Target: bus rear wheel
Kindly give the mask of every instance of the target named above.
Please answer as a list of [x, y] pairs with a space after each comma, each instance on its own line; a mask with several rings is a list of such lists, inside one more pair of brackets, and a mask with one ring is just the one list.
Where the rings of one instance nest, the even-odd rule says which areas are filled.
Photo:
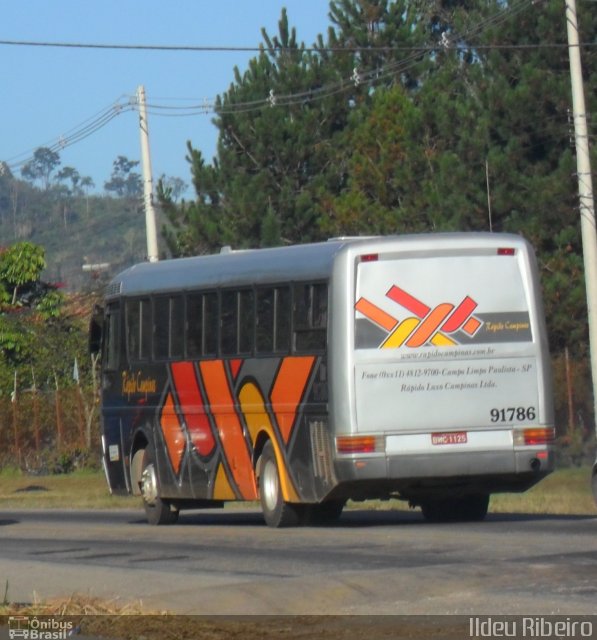
[[265, 445], [261, 456], [259, 480], [259, 494], [263, 515], [267, 525], [273, 528], [295, 526], [301, 522], [301, 512], [303, 505], [289, 503], [284, 501], [281, 489], [280, 476], [273, 445], [269, 440]]
[[179, 512], [171, 507], [170, 503], [160, 497], [160, 491], [156, 468], [154, 448], [150, 443], [145, 450], [140, 483], [140, 487], [147, 520], [149, 524], [156, 525], [175, 524], [178, 519]]
[[480, 521], [484, 519], [487, 514], [489, 503], [489, 494], [480, 494], [460, 497], [455, 498], [431, 499], [422, 502], [421, 507], [424, 518], [428, 521], [433, 522], [455, 522]]

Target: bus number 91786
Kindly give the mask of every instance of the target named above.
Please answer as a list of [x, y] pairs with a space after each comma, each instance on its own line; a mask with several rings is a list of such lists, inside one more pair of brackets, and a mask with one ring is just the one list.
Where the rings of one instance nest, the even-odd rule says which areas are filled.
[[530, 421], [534, 421], [536, 418], [536, 411], [535, 407], [511, 407], [507, 408], [495, 408], [490, 410], [491, 422], [495, 423], [498, 422], [510, 423], [515, 421], [519, 422]]

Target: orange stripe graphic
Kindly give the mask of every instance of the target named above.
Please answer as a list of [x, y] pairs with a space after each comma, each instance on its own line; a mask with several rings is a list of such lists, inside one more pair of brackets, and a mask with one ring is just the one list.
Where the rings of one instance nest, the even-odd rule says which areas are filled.
[[391, 331], [397, 326], [397, 320], [380, 308], [366, 299], [362, 297], [355, 303], [355, 309], [367, 318], [380, 326], [387, 331]]
[[212, 498], [220, 500], [235, 500], [236, 496], [230, 484], [224, 466], [220, 463], [217, 470]]
[[210, 426], [196, 378], [193, 364], [188, 362], [172, 363], [171, 370], [179, 402], [192, 442], [200, 455], [206, 457], [211, 454], [215, 446], [215, 440]]
[[160, 419], [160, 423], [170, 461], [176, 474], [180, 473], [180, 467], [185, 445], [185, 438], [176, 414], [172, 394], [169, 393], [162, 409]]
[[257, 493], [254, 474], [247, 444], [244, 437], [241, 423], [235, 409], [235, 402], [226, 377], [224, 363], [218, 359], [213, 361], [203, 361], [199, 365], [210, 408], [218, 429], [219, 438], [233, 478], [241, 493], [242, 498], [251, 500], [257, 498]]
[[234, 380], [235, 379], [236, 379], [238, 375], [240, 369], [243, 363], [243, 359], [234, 359], [229, 361], [229, 365], [231, 374]]
[[270, 395], [271, 402], [284, 443], [288, 443], [295, 420], [298, 406], [304, 393], [315, 358], [311, 356], [303, 357], [286, 357], [282, 362]]
[[450, 333], [455, 331], [460, 328], [463, 323], [469, 318], [477, 306], [477, 304], [473, 299], [468, 296], [467, 295], [446, 321], [441, 328], [442, 332]]
[[418, 326], [420, 323], [419, 319], [413, 317], [411, 318], [407, 318], [401, 323], [395, 329], [386, 339], [381, 346], [381, 348], [399, 348]]
[[464, 324], [463, 329], [466, 333], [472, 336], [478, 330], [482, 323], [476, 317], [472, 317]]
[[266, 410], [263, 396], [259, 388], [252, 382], [245, 383], [239, 393], [239, 399], [241, 408], [254, 445], [260, 431], [266, 431], [274, 447], [279, 473], [282, 492], [285, 501], [292, 502], [298, 502], [299, 498], [291, 479], [283, 457], [283, 453], [279, 446], [278, 439]]
[[419, 300], [405, 291], [395, 285], [393, 285], [386, 294], [390, 299], [402, 306], [421, 319], [425, 317], [432, 309]]
[[448, 315], [454, 308], [453, 304], [444, 303], [439, 305], [422, 321], [420, 325], [411, 337], [406, 341], [406, 346], [412, 348], [419, 347], [426, 343], [437, 330]]

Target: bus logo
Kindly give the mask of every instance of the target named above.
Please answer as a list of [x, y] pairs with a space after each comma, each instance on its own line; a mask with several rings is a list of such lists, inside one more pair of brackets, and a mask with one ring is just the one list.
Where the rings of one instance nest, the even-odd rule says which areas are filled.
[[472, 337], [484, 323], [472, 314], [478, 304], [468, 295], [457, 305], [445, 302], [432, 308], [394, 284], [385, 296], [412, 314], [401, 321], [362, 296], [355, 304], [355, 310], [387, 333], [378, 348], [397, 348], [401, 347], [416, 348], [427, 345], [439, 347], [454, 346], [458, 344], [453, 334], [462, 331]]
[[73, 633], [73, 621], [54, 618], [53, 617], [43, 618], [24, 616], [9, 616], [8, 621], [9, 640], [20, 638], [27, 640], [64, 640]]
[[11, 640], [14, 638], [29, 638], [29, 616], [9, 616], [8, 623], [9, 637]]

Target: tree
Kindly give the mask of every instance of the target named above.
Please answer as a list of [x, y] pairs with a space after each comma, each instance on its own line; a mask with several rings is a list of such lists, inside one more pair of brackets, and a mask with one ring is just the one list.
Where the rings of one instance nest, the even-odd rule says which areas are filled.
[[0, 388], [10, 379], [15, 368], [31, 362], [36, 358], [35, 342], [39, 333], [47, 333], [53, 320], [59, 317], [62, 297], [56, 289], [40, 280], [41, 273], [45, 266], [44, 251], [42, 247], [26, 242], [18, 242], [0, 253], [0, 348], [2, 355], [0, 362]]
[[19, 302], [19, 294], [21, 293], [21, 304], [25, 302], [21, 289], [27, 285], [31, 286], [38, 281], [40, 275], [46, 265], [43, 248], [28, 242], [19, 242], [0, 253], [0, 285], [10, 293], [10, 304], [14, 306]]
[[[477, 3], [466, 0], [432, 0], [426, 3], [383, 0], [333, 0], [330, 4], [331, 25], [325, 37], [319, 36], [315, 51], [304, 49], [283, 10], [276, 37], [263, 32], [263, 47], [242, 74], [237, 68], [232, 85], [217, 101], [218, 155], [211, 165], [189, 145], [196, 201], [179, 205], [165, 197], [164, 205], [169, 221], [168, 240], [174, 254], [210, 251], [227, 242], [241, 247], [314, 240], [333, 234], [455, 230], [495, 230], [524, 234], [536, 248], [542, 273], [552, 346], [558, 352], [571, 343], [579, 352], [586, 348], [586, 326], [575, 319], [585, 314], [573, 155], [569, 147], [568, 114], [570, 96], [567, 50], [547, 45], [563, 41], [565, 14], [559, 2], [511, 3], [499, 0]], [[597, 76], [594, 56], [587, 61], [589, 111], [597, 110]], [[597, 34], [597, 13], [586, 10], [579, 20], [587, 43]]]
[[43, 189], [47, 191], [50, 185], [51, 175], [61, 163], [60, 157], [58, 153], [46, 147], [40, 147], [35, 151], [32, 159], [22, 167], [21, 174], [25, 179], [33, 181], [40, 180]]
[[139, 196], [142, 192], [142, 183], [140, 174], [132, 170], [139, 165], [139, 161], [132, 161], [124, 156], [118, 156], [113, 163], [113, 169], [110, 180], [104, 183], [104, 187], [106, 191], [115, 193], [118, 197], [126, 197], [130, 198]]
[[69, 195], [81, 195], [81, 187], [82, 179], [79, 173], [75, 168], [66, 166], [62, 168], [56, 175], [55, 179], [59, 182], [70, 182], [70, 186], [68, 188]]
[[162, 189], [166, 197], [171, 198], [171, 201], [178, 202], [188, 188], [188, 184], [185, 181], [178, 177], [167, 176], [163, 173], [158, 182], [162, 184]]

